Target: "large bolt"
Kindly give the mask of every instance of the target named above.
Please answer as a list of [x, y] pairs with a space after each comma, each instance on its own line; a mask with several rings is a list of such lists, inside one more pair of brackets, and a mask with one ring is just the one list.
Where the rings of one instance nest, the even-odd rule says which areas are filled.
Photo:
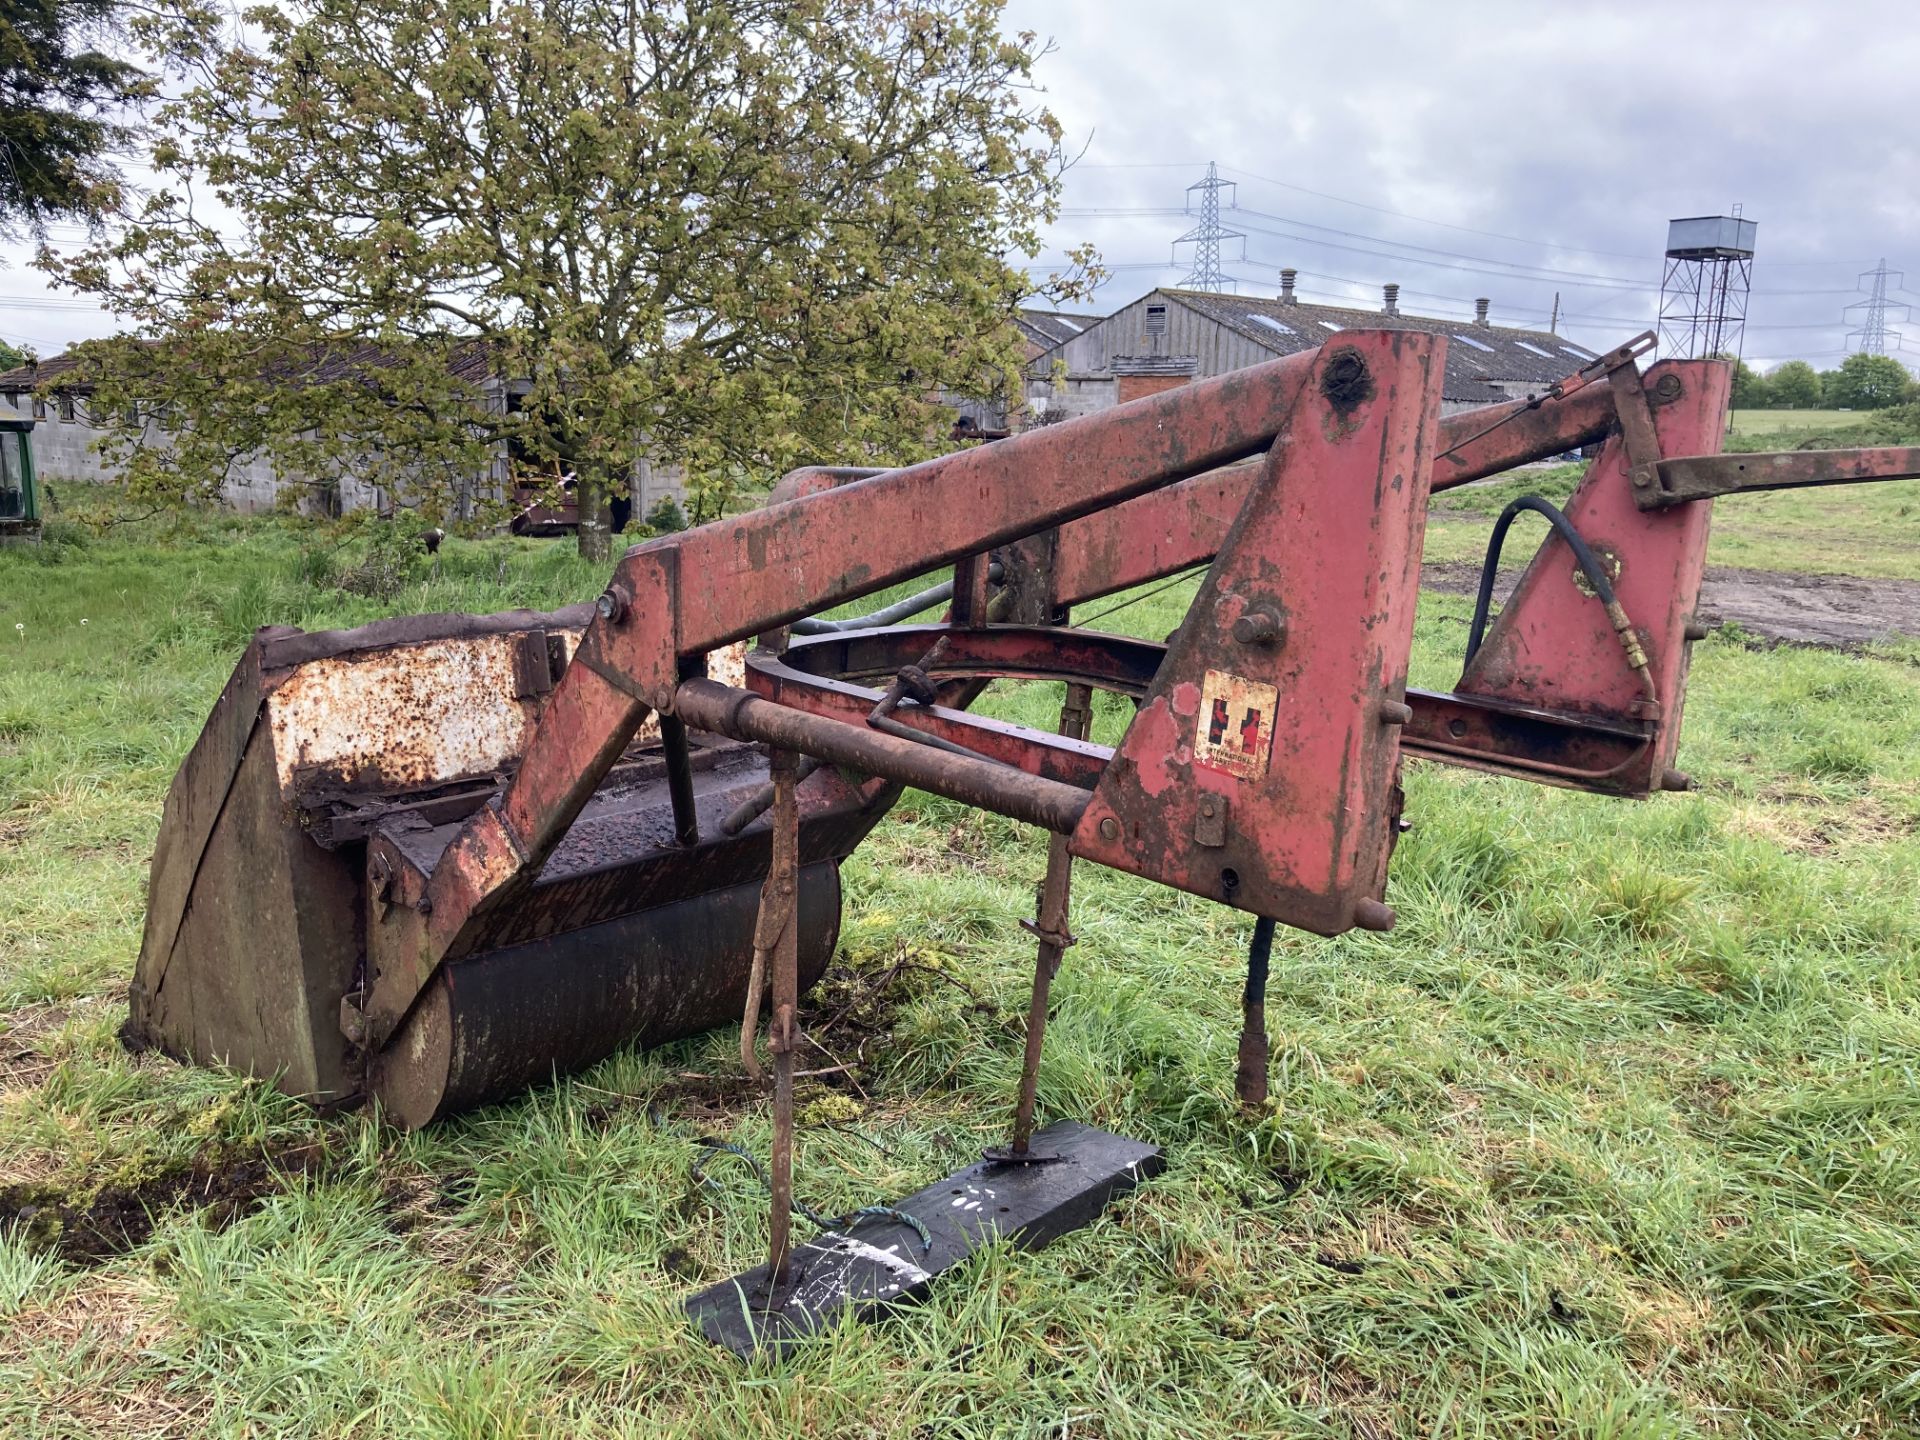
[[1276, 644], [1284, 635], [1285, 625], [1279, 616], [1268, 610], [1258, 609], [1246, 612], [1233, 622], [1230, 633], [1236, 642], [1251, 646], [1270, 646]]
[[1696, 642], [1706, 639], [1712, 632], [1713, 627], [1696, 617], [1690, 616], [1685, 624], [1683, 634], [1685, 640], [1689, 642]]
[[632, 597], [628, 589], [623, 585], [616, 583], [609, 586], [596, 600], [596, 610], [603, 619], [612, 624], [619, 624], [629, 612]]
[[1119, 840], [1121, 833], [1120, 825], [1114, 817], [1108, 816], [1101, 820], [1098, 827], [1101, 837], [1108, 842], [1114, 842]]
[[1401, 702], [1388, 700], [1381, 702], [1378, 713], [1382, 724], [1393, 726], [1405, 726], [1412, 721], [1414, 713], [1411, 707]]
[[1669, 768], [1663, 771], [1660, 777], [1660, 788], [1666, 791], [1683, 792], [1695, 789], [1695, 783], [1690, 775], [1678, 770]]

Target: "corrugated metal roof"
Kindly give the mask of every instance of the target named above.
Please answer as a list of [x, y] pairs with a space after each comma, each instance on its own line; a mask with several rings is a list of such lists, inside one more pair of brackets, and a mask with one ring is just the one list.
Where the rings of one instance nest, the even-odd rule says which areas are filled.
[[31, 362], [0, 373], [0, 389], [30, 390], [50, 380], [54, 380], [76, 368], [78, 361], [68, 353], [63, 352], [46, 360], [35, 363]]
[[1099, 322], [1104, 317], [1022, 309], [1016, 314], [1016, 324], [1034, 349], [1032, 354], [1041, 353], [1067, 341]]
[[[277, 358], [262, 368], [264, 375], [278, 377], [291, 384], [326, 384], [359, 377], [396, 363], [392, 351], [371, 343], [311, 349], [304, 358]], [[71, 352], [62, 353], [0, 373], [0, 390], [32, 390], [59, 379], [81, 367], [81, 360]], [[458, 344], [448, 353], [448, 374], [459, 380], [482, 381], [493, 376], [492, 347], [478, 340]], [[92, 387], [82, 382], [71, 387], [84, 392]]]
[[1165, 288], [1157, 292], [1228, 328], [1278, 357], [1322, 345], [1331, 335], [1348, 328], [1401, 328], [1449, 337], [1444, 393], [1445, 399], [1487, 403], [1502, 398], [1493, 381], [1546, 385], [1573, 372], [1595, 355], [1555, 334], [1400, 313], [1298, 302], [1286, 305], [1277, 299]]

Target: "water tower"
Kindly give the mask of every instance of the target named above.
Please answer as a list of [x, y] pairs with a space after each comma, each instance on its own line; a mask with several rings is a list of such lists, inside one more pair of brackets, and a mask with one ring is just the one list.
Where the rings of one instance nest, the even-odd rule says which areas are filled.
[[1740, 217], [1737, 206], [1735, 215], [1685, 218], [1670, 220], [1659, 313], [1660, 352], [1672, 358], [1698, 358], [1742, 352], [1757, 223]]

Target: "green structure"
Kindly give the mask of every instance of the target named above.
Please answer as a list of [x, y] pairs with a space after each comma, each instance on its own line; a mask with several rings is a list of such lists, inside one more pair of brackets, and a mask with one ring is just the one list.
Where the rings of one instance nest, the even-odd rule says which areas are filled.
[[38, 542], [41, 534], [38, 487], [33, 462], [31, 435], [34, 422], [30, 419], [0, 418], [0, 544]]

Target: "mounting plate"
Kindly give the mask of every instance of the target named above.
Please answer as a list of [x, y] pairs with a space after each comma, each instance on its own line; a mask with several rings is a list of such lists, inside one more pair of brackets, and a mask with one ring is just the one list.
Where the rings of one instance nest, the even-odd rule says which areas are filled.
[[743, 1357], [787, 1350], [821, 1330], [833, 1327], [847, 1311], [865, 1322], [924, 1297], [935, 1277], [998, 1239], [1032, 1251], [1095, 1220], [1112, 1201], [1165, 1168], [1159, 1148], [1067, 1120], [1036, 1133], [1034, 1147], [1061, 1155], [1059, 1164], [1009, 1165], [980, 1160], [893, 1206], [924, 1223], [933, 1243], [929, 1250], [909, 1224], [876, 1219], [846, 1231], [827, 1231], [792, 1250], [792, 1280], [783, 1294], [769, 1296], [764, 1265], [690, 1296], [686, 1310], [707, 1338]]

